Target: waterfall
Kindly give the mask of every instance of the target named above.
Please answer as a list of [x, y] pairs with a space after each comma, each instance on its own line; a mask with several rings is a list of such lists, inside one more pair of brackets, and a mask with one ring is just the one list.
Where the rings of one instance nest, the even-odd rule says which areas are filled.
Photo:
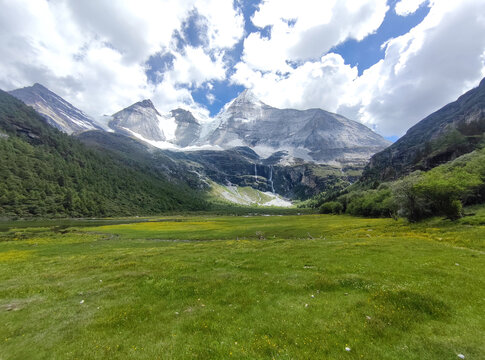
[[257, 181], [257, 169], [256, 164], [254, 164], [255, 178], [256, 183]]
[[274, 186], [272, 178], [273, 166], [270, 166], [270, 173], [268, 181], [269, 181], [271, 185], [272, 193], [275, 193]]

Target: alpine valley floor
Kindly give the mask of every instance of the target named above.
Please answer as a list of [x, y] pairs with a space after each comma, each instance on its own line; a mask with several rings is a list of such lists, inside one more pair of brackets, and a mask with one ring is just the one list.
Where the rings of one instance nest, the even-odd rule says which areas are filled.
[[29, 227], [18, 227], [15, 222], [3, 225], [0, 240], [0, 359], [347, 359], [457, 359], [460, 353], [467, 359], [483, 358], [485, 351], [485, 243], [485, 207], [467, 208], [469, 215], [454, 223], [437, 217], [415, 225], [390, 219], [373, 219], [326, 215], [277, 216], [175, 217], [152, 218], [136, 223], [97, 223], [86, 228], [86, 222], [58, 227], [36, 223]]

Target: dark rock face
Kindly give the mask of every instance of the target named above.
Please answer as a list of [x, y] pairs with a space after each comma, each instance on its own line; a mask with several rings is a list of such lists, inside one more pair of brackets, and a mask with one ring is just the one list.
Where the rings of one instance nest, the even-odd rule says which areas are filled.
[[166, 139], [160, 123], [162, 118], [150, 100], [143, 100], [132, 105], [112, 115], [112, 119], [108, 124], [110, 128], [118, 132], [131, 136], [135, 133], [140, 135], [149, 140], [162, 141]]
[[392, 180], [416, 170], [428, 170], [464, 154], [475, 150], [484, 139], [485, 127], [485, 79], [480, 82], [479, 87], [472, 89], [460, 97], [456, 101], [449, 104], [422, 120], [408, 130], [406, 134], [395, 143], [383, 151], [376, 154], [372, 157], [364, 172], [362, 181], [386, 180]]
[[170, 157], [182, 160], [194, 167], [191, 169], [201, 175], [221, 184], [229, 184], [252, 187], [262, 191], [273, 192], [294, 199], [306, 199], [343, 182], [347, 184], [356, 181], [357, 177], [349, 174], [344, 170], [327, 165], [304, 162], [282, 165], [279, 158], [285, 154], [275, 154], [268, 158], [262, 159], [252, 150], [248, 147], [237, 147], [221, 151], [208, 150], [187, 152], [166, 152]]
[[171, 114], [175, 121], [177, 125], [175, 133], [175, 138], [174, 143], [181, 147], [186, 147], [195, 144], [199, 139], [201, 131], [201, 126], [191, 112], [181, 109], [171, 110]]
[[76, 133], [88, 130], [101, 129], [86, 114], [40, 84], [37, 83], [32, 86], [14, 90], [9, 93], [33, 108], [44, 117], [48, 124], [68, 134]]
[[219, 145], [223, 147], [237, 146], [264, 147], [271, 149], [275, 152], [281, 150], [289, 151], [290, 155], [321, 163], [338, 162], [342, 163], [351, 162], [366, 162], [372, 154], [387, 147], [390, 143], [379, 135], [360, 123], [349, 120], [342, 116], [319, 109], [299, 110], [274, 108], [259, 101], [250, 91], [246, 90], [237, 98], [233, 102], [220, 117], [220, 124], [207, 140], [210, 144]]

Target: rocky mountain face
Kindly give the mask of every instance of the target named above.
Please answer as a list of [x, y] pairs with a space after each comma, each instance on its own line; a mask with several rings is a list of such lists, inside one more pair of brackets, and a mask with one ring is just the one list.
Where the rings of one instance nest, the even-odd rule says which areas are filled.
[[191, 112], [179, 108], [170, 112], [172, 118], [175, 119], [176, 126], [174, 142], [177, 145], [181, 147], [185, 147], [193, 145], [199, 140], [201, 133], [201, 124], [197, 120], [192, 114]]
[[228, 185], [249, 186], [264, 192], [276, 193], [292, 199], [306, 199], [330, 188], [346, 186], [357, 180], [360, 173], [358, 168], [339, 168], [328, 165], [302, 161], [290, 164], [285, 164], [280, 161], [286, 154], [282, 153], [276, 154], [268, 158], [261, 158], [258, 154], [248, 147], [237, 147], [221, 151], [207, 150], [171, 153], [170, 157], [183, 160], [192, 166], [192, 170], [202, 177], [206, 177], [219, 184]]
[[483, 79], [477, 88], [472, 89], [454, 101], [428, 116], [409, 129], [405, 135], [386, 149], [374, 155], [371, 159], [363, 174], [362, 182], [378, 180], [383, 181], [396, 179], [415, 170], [427, 170], [456, 158], [475, 149], [484, 144], [485, 122], [485, 79]]
[[167, 139], [161, 126], [162, 117], [156, 109], [151, 101], [152, 100], [143, 100], [132, 105], [112, 115], [112, 119], [108, 124], [110, 128], [118, 132], [130, 136], [139, 135], [146, 140], [163, 141]]
[[219, 126], [207, 138], [202, 140], [214, 145], [218, 145], [225, 148], [236, 146], [249, 146], [259, 153], [268, 155], [275, 152], [283, 150], [288, 151], [291, 156], [319, 163], [362, 163], [367, 161], [372, 154], [387, 147], [390, 143], [379, 135], [360, 123], [347, 119], [341, 115], [335, 114], [319, 109], [300, 110], [288, 109], [278, 109], [267, 105], [257, 99], [251, 91], [245, 89], [227, 108], [219, 117]]
[[202, 124], [187, 110], [178, 109], [165, 116], [160, 115], [148, 100], [135, 104], [113, 116], [110, 126], [113, 130], [129, 135], [134, 135], [141, 139], [156, 141], [165, 141], [182, 149], [188, 146], [216, 146], [223, 149], [228, 149], [239, 146], [249, 146], [260, 156], [265, 157], [280, 151], [286, 151], [289, 157], [324, 164], [364, 164], [372, 155], [388, 146], [389, 142], [365, 126], [342, 116], [319, 109], [300, 110], [286, 109], [278, 109], [267, 105], [257, 99], [251, 91], [245, 90], [234, 100], [212, 122]]
[[75, 107], [68, 102], [46, 88], [40, 84], [37, 83], [32, 86], [14, 90], [9, 93], [26, 104], [32, 107], [52, 126], [68, 134], [76, 133], [88, 130], [101, 129], [93, 120], [80, 110]]

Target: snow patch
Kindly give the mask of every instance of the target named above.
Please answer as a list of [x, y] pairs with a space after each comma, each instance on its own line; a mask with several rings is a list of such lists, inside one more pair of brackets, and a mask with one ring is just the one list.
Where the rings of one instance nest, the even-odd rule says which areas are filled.
[[[253, 189], [256, 193], [258, 197], [258, 200], [254, 200], [247, 195], [243, 194], [239, 191], [239, 187], [235, 185], [218, 185], [222, 188], [219, 193], [224, 199], [233, 203], [241, 205], [257, 205], [267, 207], [275, 206], [278, 207], [290, 207], [294, 205], [291, 202], [283, 198], [279, 195], [271, 192], [262, 192], [258, 190]], [[264, 194], [266, 199], [269, 198], [271, 200], [263, 202], [262, 194]]]
[[167, 141], [172, 141], [176, 139], [175, 132], [176, 134], [177, 126], [176, 120], [174, 117], [170, 116], [159, 116], [157, 115], [159, 122], [158, 124], [161, 131], [164, 134]]
[[270, 206], [287, 207], [291, 207], [292, 205], [291, 201], [286, 200], [280, 196], [280, 195], [269, 192], [264, 192], [262, 193], [268, 196], [273, 198], [268, 202], [261, 204], [263, 206]]
[[164, 141], [159, 141], [151, 140], [147, 139], [140, 134], [137, 133], [128, 128], [124, 127], [122, 127], [123, 129], [127, 131], [135, 137], [151, 145], [160, 149], [165, 149], [176, 150], [180, 148], [170, 142]]
[[147, 139], [142, 135], [135, 132], [128, 128], [123, 127], [123, 129], [127, 131], [135, 137], [157, 148], [164, 150], [180, 151], [185, 152], [205, 150], [212, 150], [221, 151], [223, 150], [220, 146], [216, 145], [206, 145], [196, 146], [180, 147], [170, 142], [166, 141], [158, 141]]

